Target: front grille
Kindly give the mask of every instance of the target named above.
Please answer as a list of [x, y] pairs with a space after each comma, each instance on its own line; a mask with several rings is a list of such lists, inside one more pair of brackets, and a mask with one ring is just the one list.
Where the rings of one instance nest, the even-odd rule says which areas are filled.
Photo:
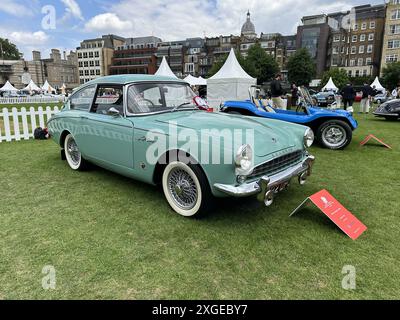
[[255, 168], [252, 173], [248, 178], [251, 179], [255, 178], [259, 178], [263, 176], [270, 176], [280, 172], [288, 168], [293, 165], [297, 164], [301, 161], [303, 154], [302, 149], [297, 151], [293, 152], [280, 157], [274, 159], [260, 165]]

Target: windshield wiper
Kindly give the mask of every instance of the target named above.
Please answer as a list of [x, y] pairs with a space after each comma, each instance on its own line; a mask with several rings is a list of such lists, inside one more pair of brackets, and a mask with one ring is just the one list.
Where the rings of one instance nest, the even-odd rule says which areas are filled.
[[174, 112], [181, 107], [186, 105], [190, 105], [192, 103], [190, 102], [186, 102], [184, 103], [183, 103], [175, 107], [170, 111], [173, 112]]

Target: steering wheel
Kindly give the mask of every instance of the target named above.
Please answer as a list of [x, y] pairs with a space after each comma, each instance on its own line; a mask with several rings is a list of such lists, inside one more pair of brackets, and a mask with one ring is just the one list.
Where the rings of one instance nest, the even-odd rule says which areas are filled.
[[153, 106], [151, 107], [155, 107], [155, 105], [151, 100], [143, 98], [143, 99], [140, 100], [148, 102]]
[[300, 111], [304, 112], [304, 108], [303, 103], [301, 103], [297, 105], [296, 109], [296, 113], [300, 113]]

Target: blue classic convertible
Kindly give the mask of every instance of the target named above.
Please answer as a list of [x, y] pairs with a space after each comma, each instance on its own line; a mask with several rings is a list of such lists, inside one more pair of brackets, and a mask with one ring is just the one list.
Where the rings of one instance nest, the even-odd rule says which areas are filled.
[[349, 145], [352, 139], [352, 133], [358, 126], [357, 122], [350, 113], [344, 110], [328, 110], [320, 108], [314, 106], [311, 98], [307, 89], [303, 88], [299, 88], [299, 102], [296, 111], [286, 110], [279, 110], [271, 107], [266, 100], [260, 99], [259, 95], [260, 91], [259, 87], [253, 86], [249, 88], [250, 100], [244, 101], [227, 101], [221, 105], [220, 111], [225, 113], [249, 116], [253, 116], [280, 120], [308, 126], [315, 132], [317, 139], [320, 145], [328, 149], [337, 150], [343, 149]]

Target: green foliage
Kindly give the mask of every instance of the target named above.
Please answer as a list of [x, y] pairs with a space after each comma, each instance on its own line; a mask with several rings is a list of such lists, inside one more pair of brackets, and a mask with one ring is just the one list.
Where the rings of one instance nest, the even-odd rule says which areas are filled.
[[315, 64], [309, 52], [306, 48], [302, 48], [297, 51], [289, 60], [287, 65], [289, 81], [299, 86], [303, 85], [308, 86], [311, 81], [314, 77], [316, 68], [315, 69]]
[[400, 85], [400, 62], [395, 62], [397, 63], [392, 63], [388, 64], [386, 68], [383, 69], [383, 76], [382, 81], [384, 86], [391, 90]]
[[258, 79], [258, 83], [261, 84], [265, 82], [270, 81], [279, 70], [279, 66], [275, 60], [272, 56], [267, 54], [260, 44], [255, 44], [248, 50], [248, 54], [246, 58], [247, 62], [253, 66], [255, 70], [256, 78]]
[[333, 81], [338, 88], [341, 89], [348, 83], [349, 83], [349, 78], [347, 72], [343, 69], [335, 68], [331, 68], [331, 69], [325, 72], [322, 77], [321, 83], [321, 87], [325, 86], [328, 82], [330, 77], [332, 77]]
[[9, 60], [19, 60], [22, 56], [15, 44], [12, 43], [7, 39], [0, 38], [0, 59]]

